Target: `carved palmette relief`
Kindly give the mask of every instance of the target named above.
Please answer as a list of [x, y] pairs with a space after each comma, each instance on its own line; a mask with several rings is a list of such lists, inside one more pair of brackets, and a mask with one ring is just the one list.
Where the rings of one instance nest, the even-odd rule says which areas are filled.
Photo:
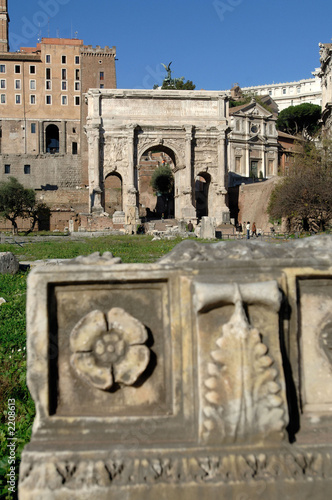
[[[246, 285], [214, 285], [196, 284], [195, 297], [197, 309], [202, 315], [208, 309], [221, 307], [226, 304], [234, 304], [232, 316], [220, 329], [220, 333], [214, 343], [204, 354], [200, 354], [201, 384], [201, 426], [200, 435], [204, 442], [220, 441], [230, 443], [261, 440], [273, 435], [282, 438], [286, 423], [285, 414], [285, 403], [279, 378], [280, 374], [266, 344], [262, 341], [262, 333], [250, 323], [245, 310], [245, 304], [260, 302], [269, 307], [276, 316], [280, 305], [280, 295], [276, 282]], [[274, 333], [278, 339], [278, 330]]]

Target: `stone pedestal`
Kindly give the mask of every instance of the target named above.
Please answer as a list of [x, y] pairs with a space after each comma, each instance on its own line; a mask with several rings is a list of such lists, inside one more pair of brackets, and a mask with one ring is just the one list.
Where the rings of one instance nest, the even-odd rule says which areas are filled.
[[216, 227], [216, 223], [215, 218], [211, 217], [202, 217], [201, 222], [200, 238], [209, 239], [214, 239], [216, 238], [215, 233]]
[[80, 257], [56, 268], [37, 267], [30, 273], [28, 283], [27, 322], [28, 385], [36, 405], [36, 414], [31, 441], [23, 451], [20, 471], [19, 500], [120, 500], [191, 499], [267, 499], [272, 500], [306, 498], [327, 500], [332, 487], [332, 354], [332, 237], [313, 237], [280, 245], [271, 245], [256, 241], [223, 242], [204, 245], [186, 240], [156, 264], [123, 265], [109, 254]]

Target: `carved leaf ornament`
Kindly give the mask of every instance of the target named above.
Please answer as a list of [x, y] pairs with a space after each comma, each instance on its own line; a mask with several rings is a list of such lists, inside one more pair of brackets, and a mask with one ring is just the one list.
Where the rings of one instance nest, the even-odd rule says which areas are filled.
[[284, 425], [284, 419], [283, 398], [278, 394], [282, 389], [276, 381], [278, 374], [277, 370], [272, 367], [273, 361], [267, 353], [268, 349], [262, 341], [259, 331], [250, 325], [245, 313], [239, 289], [237, 288], [234, 299], [235, 305], [235, 310], [228, 323], [224, 324], [222, 328], [222, 335], [216, 342], [218, 348], [210, 353], [213, 362], [209, 363], [207, 369], [209, 377], [205, 381], [205, 399], [209, 404], [204, 406], [203, 436], [206, 440], [216, 432], [221, 435], [229, 442], [234, 442], [246, 436], [255, 438], [264, 436], [274, 431], [282, 432]]
[[148, 366], [150, 358], [150, 349], [144, 345], [148, 338], [147, 330], [141, 322], [120, 308], [113, 308], [105, 315], [101, 310], [95, 310], [89, 313], [78, 322], [72, 331], [70, 337], [70, 346], [73, 353], [70, 360], [71, 365], [79, 377], [93, 387], [103, 390], [109, 390], [116, 384], [133, 385]]

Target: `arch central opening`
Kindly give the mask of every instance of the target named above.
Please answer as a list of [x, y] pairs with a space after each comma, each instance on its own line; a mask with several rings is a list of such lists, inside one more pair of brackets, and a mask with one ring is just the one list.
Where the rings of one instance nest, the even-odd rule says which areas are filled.
[[147, 219], [174, 218], [174, 181], [175, 155], [172, 150], [162, 145], [147, 149], [142, 155], [138, 166], [139, 174], [139, 207], [140, 217], [146, 217]]

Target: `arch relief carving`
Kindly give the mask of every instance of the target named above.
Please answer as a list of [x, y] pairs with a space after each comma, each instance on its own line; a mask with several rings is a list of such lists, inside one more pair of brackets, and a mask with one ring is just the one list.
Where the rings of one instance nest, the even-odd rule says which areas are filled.
[[[168, 140], [163, 140], [161, 145], [160, 140], [152, 139], [147, 137], [140, 138], [139, 136], [137, 146], [137, 163], [139, 164], [142, 156], [144, 152], [151, 148], [163, 146], [163, 148], [167, 148], [173, 151], [175, 155], [175, 162], [176, 166], [180, 165], [185, 164], [185, 139], [174, 140], [166, 139]], [[183, 144], [180, 143], [183, 142]]]

